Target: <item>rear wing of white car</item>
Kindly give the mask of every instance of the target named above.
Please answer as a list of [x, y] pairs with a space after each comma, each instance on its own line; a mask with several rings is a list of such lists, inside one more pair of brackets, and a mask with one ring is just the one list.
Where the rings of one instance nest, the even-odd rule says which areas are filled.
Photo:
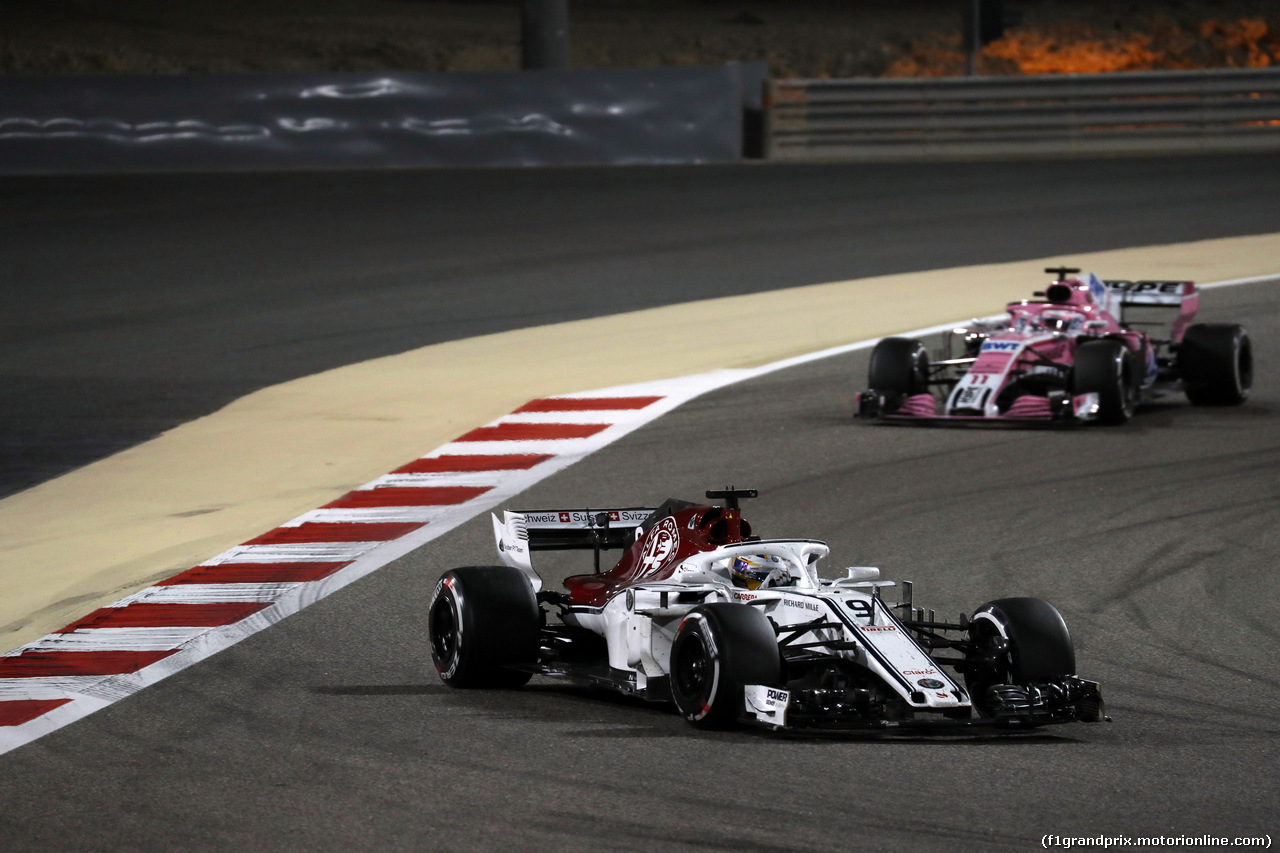
[[1179, 310], [1178, 316], [1171, 325], [1171, 339], [1180, 342], [1183, 333], [1198, 311], [1199, 301], [1199, 290], [1192, 281], [1138, 280], [1102, 280], [1090, 272], [1083, 279], [1089, 287], [1095, 301], [1122, 323], [1135, 322], [1125, 316], [1125, 307], [1165, 307]]
[[541, 580], [531, 566], [531, 552], [542, 550], [591, 550], [595, 552], [598, 571], [599, 551], [629, 547], [635, 541], [637, 528], [655, 512], [655, 508], [629, 507], [625, 508], [535, 510], [504, 511], [501, 521], [496, 514], [492, 515], [496, 543], [502, 563], [527, 573], [537, 591], [541, 588]]

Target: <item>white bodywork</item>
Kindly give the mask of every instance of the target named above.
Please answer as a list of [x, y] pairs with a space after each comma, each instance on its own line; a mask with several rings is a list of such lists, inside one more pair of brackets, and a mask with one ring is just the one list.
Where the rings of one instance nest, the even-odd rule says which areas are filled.
[[[848, 660], [874, 673], [913, 709], [940, 711], [970, 706], [968, 694], [931, 659], [877, 593], [894, 583], [880, 580], [878, 568], [850, 567], [844, 579], [821, 580], [816, 564], [830, 552], [826, 544], [816, 540], [756, 540], [698, 553], [680, 563], [669, 579], [625, 587], [600, 607], [571, 605], [563, 615], [564, 621], [602, 636], [606, 640], [610, 668], [627, 673], [637, 690], [643, 690], [648, 679], [668, 675], [671, 648], [684, 616], [702, 603], [724, 602], [757, 607], [781, 630], [821, 621], [827, 624], [799, 634], [793, 642], [818, 644], [813, 650]], [[527, 545], [528, 527], [536, 523], [521, 513], [506, 512], [502, 521], [494, 516], [494, 528], [502, 561], [529, 574], [537, 590], [543, 585], [531, 565]], [[791, 583], [748, 591], [734, 585], [729, 569], [736, 555], [774, 555], [786, 562]], [[789, 692], [769, 685], [747, 685], [744, 710], [766, 725], [785, 726]], [[578, 529], [589, 529], [593, 522], [584, 518]], [[685, 602], [676, 601], [685, 592]]]

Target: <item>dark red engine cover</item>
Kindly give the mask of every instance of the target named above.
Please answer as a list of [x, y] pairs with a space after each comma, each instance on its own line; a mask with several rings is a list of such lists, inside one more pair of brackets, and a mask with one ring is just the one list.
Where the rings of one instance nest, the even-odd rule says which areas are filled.
[[658, 520], [632, 545], [613, 568], [603, 573], [571, 576], [564, 581], [573, 604], [601, 606], [615, 593], [631, 585], [668, 579], [679, 564], [693, 554], [713, 550], [724, 545], [745, 541], [751, 534], [750, 524], [743, 519], [739, 510], [714, 506], [698, 505], [678, 510]]

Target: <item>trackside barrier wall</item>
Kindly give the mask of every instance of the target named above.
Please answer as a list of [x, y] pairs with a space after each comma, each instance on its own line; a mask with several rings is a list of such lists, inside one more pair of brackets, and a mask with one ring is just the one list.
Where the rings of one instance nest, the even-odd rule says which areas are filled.
[[1026, 154], [1214, 151], [1280, 149], [1280, 69], [1229, 69], [1206, 71], [913, 79], [769, 80], [765, 86], [765, 157], [772, 159], [869, 159]]
[[764, 63], [735, 63], [723, 66], [692, 68], [472, 73], [407, 73], [259, 74], [0, 78], [0, 173], [436, 166], [712, 162], [742, 158], [744, 111], [760, 108]]

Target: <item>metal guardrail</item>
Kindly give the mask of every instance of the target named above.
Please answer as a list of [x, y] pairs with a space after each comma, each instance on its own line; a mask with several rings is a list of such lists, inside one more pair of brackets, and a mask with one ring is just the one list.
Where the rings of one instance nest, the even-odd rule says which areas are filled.
[[765, 101], [765, 157], [772, 159], [885, 159], [942, 156], [977, 156], [1087, 152], [1238, 150], [1280, 149], [1280, 69], [1232, 70], [916, 79], [768, 80]]

